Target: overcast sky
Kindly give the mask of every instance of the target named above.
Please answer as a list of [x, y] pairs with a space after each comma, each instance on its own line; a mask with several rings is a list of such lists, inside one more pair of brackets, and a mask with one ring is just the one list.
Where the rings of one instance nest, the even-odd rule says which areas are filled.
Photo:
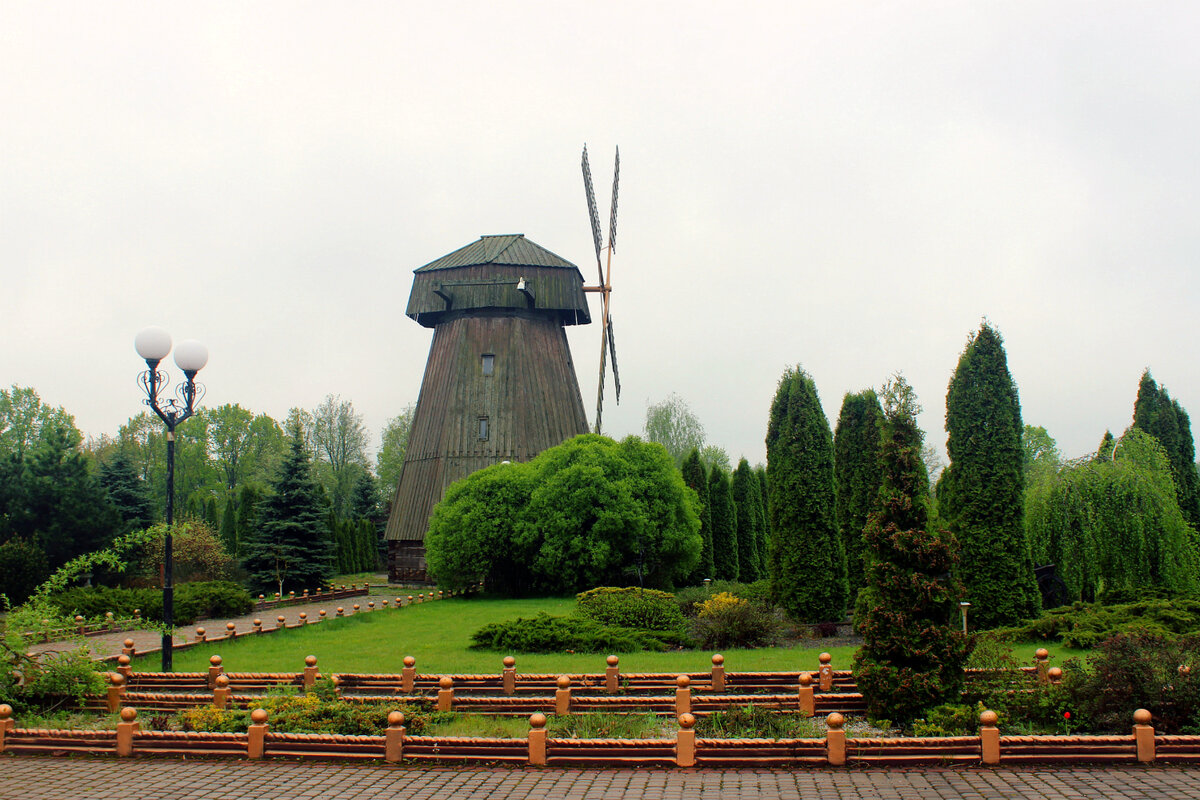
[[[768, 409], [781, 371], [797, 362], [813, 375], [832, 425], [845, 392], [876, 386], [900, 369], [924, 403], [923, 428], [944, 453], [945, 390], [967, 337], [986, 316], [1003, 334], [1027, 424], [1045, 425], [1067, 456], [1080, 456], [1129, 423], [1139, 375], [1146, 366], [1194, 416], [1200, 414], [1200, 362], [1195, 358], [1200, 187], [1200, 6], [1193, 2], [647, 3], [643, 2], [309, 3], [5, 2], [0, 21], [0, 384], [33, 386], [46, 402], [67, 408], [86, 435], [110, 434], [141, 409], [133, 335], [149, 323], [210, 346], [206, 404], [236, 403], [282, 420], [291, 406], [314, 407], [330, 392], [352, 401], [377, 439], [384, 421], [417, 398], [432, 333], [404, 316], [412, 270], [486, 234], [520, 233], [579, 265], [590, 282], [596, 273], [578, 161], [587, 142], [605, 221], [615, 144], [623, 156], [612, 304], [624, 398], [605, 403], [605, 433], [640, 433], [647, 404], [678, 392], [731, 457], [762, 461]], [[589, 419], [593, 419], [600, 326], [568, 328]]]

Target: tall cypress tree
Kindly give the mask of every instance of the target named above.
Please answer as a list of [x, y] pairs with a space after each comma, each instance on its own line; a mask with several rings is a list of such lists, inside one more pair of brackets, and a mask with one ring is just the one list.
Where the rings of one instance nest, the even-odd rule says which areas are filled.
[[863, 557], [863, 531], [869, 513], [877, 504], [881, 477], [880, 454], [880, 428], [883, 414], [878, 397], [873, 390], [867, 389], [857, 394], [845, 394], [834, 436], [834, 453], [837, 519], [839, 532], [846, 554], [848, 587], [852, 599], [865, 584]]
[[715, 578], [736, 581], [739, 576], [739, 569], [737, 541], [737, 519], [728, 476], [719, 466], [714, 464], [710, 473], [708, 490], [711, 515], [714, 565]]
[[691, 579], [692, 584], [700, 584], [704, 578], [715, 578], [711, 514], [708, 489], [708, 477], [700, 457], [698, 448], [693, 448], [683, 461], [681, 470], [685, 484], [695, 491], [700, 501], [699, 513], [701, 524], [702, 549], [700, 562]]
[[780, 605], [794, 618], [814, 622], [840, 620], [845, 612], [848, 594], [844, 551], [835, 526], [832, 435], [812, 378], [799, 367], [787, 369], [780, 380], [771, 409], [766, 442], [767, 448], [768, 502], [771, 539], [769, 568], [772, 590]]
[[1177, 500], [1186, 520], [1194, 527], [1200, 527], [1200, 480], [1195, 461], [1195, 449], [1188, 415], [1179, 403], [1171, 398], [1165, 387], [1158, 386], [1146, 369], [1141, 376], [1134, 412], [1134, 426], [1155, 437], [1166, 451], [1174, 480]]
[[292, 447], [281, 466], [280, 475], [273, 487], [274, 493], [261, 502], [259, 521], [249, 540], [243, 543], [243, 566], [247, 571], [252, 590], [285, 592], [289, 588], [299, 591], [324, 585], [332, 575], [334, 554], [317, 484], [311, 472], [311, 465], [299, 431], [292, 433]]
[[240, 557], [245, 544], [251, 537], [258, 524], [259, 506], [262, 499], [262, 494], [257, 487], [252, 484], [242, 484], [238, 494], [237, 521], [236, 540], [238, 544], [238, 551], [236, 555]]
[[756, 490], [757, 482], [752, 469], [746, 459], [742, 457], [733, 475], [731, 490], [737, 518], [737, 535], [739, 578], [741, 582], [750, 583], [758, 580], [761, 576], [759, 572], [758, 539], [761, 522], [761, 509]]
[[767, 495], [767, 475], [765, 466], [760, 463], [755, 467], [754, 472], [756, 479], [756, 486], [761, 509], [760, 514], [761, 526], [759, 532], [759, 538], [757, 551], [759, 558], [759, 573], [762, 578], [769, 577], [769, 571], [770, 525], [768, 516]]
[[947, 448], [950, 462], [938, 484], [939, 513], [961, 545], [961, 576], [976, 624], [984, 628], [1013, 623], [1039, 613], [1040, 596], [1033, 572], [1030, 550], [1024, 526], [1022, 420], [1017, 389], [1008, 369], [1001, 335], [985, 322], [965, 347], [948, 389], [946, 418]]
[[221, 521], [220, 538], [225, 547], [227, 553], [236, 558], [238, 552], [237, 507], [233, 493], [231, 491], [227, 496], [227, 500]]

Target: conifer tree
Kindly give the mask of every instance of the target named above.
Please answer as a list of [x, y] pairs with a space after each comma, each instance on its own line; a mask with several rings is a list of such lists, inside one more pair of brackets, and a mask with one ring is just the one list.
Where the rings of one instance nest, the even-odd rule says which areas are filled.
[[714, 465], [710, 473], [708, 490], [711, 515], [714, 565], [714, 578], [736, 581], [739, 576], [739, 569], [737, 539], [737, 519], [728, 476], [719, 466]]
[[737, 518], [737, 536], [739, 578], [741, 582], [750, 583], [758, 580], [761, 576], [759, 571], [758, 539], [761, 526], [761, 509], [756, 490], [757, 482], [752, 469], [746, 459], [742, 457], [733, 475], [731, 490]]
[[760, 514], [761, 526], [759, 532], [759, 539], [757, 551], [759, 558], [759, 573], [762, 578], [769, 577], [769, 559], [768, 555], [770, 544], [770, 528], [767, 501], [767, 475], [765, 466], [760, 463], [754, 469], [760, 506]]
[[1095, 455], [1092, 460], [1095, 462], [1110, 460], [1112, 456], [1115, 440], [1111, 431], [1106, 430]]
[[244, 545], [251, 537], [258, 523], [259, 505], [262, 498], [262, 492], [253, 484], [242, 484], [238, 494], [236, 539], [238, 543], [238, 553], [230, 555], [241, 556]]
[[769, 571], [774, 596], [787, 613], [797, 619], [814, 622], [842, 620], [848, 596], [844, 551], [835, 526], [832, 435], [812, 378], [799, 367], [787, 369], [780, 380], [771, 409], [766, 440], [769, 522], [771, 535]]
[[99, 479], [101, 485], [124, 522], [123, 531], [141, 530], [153, 524], [153, 514], [149, 490], [145, 482], [137, 474], [129, 457], [119, 452], [108, 461], [100, 466]]
[[865, 584], [863, 557], [863, 532], [869, 512], [873, 510], [878, 499], [880, 476], [880, 427], [883, 413], [875, 390], [868, 389], [858, 393], [845, 395], [834, 436], [836, 506], [839, 534], [846, 552], [848, 588], [852, 599]]
[[877, 509], [870, 513], [863, 535], [870, 554], [867, 560], [871, 602], [863, 628], [864, 642], [854, 661], [854, 676], [867, 702], [869, 718], [905, 723], [921, 715], [924, 710], [945, 702], [959, 702], [964, 666], [969, 650], [969, 639], [954, 627], [956, 604], [963, 592], [954, 575], [955, 543], [950, 533], [928, 531], [928, 476], [921, 455], [922, 435], [916, 423], [917, 405], [911, 389], [901, 376], [884, 387], [886, 409], [881, 456], [881, 481]]
[[253, 591], [278, 591], [283, 594], [288, 587], [298, 592], [325, 584], [332, 575], [334, 554], [324, 509], [319, 500], [319, 493], [300, 431], [292, 431], [292, 447], [280, 467], [280, 475], [273, 487], [273, 493], [261, 502], [258, 525], [243, 546], [243, 564]]
[[697, 447], [693, 448], [683, 461], [682, 472], [684, 483], [697, 493], [700, 503], [699, 513], [701, 524], [700, 533], [703, 541], [700, 562], [691, 579], [691, 583], [698, 584], [706, 578], [715, 578], [715, 570], [713, 550], [712, 525], [708, 486], [708, 478]]
[[1134, 426], [1155, 437], [1163, 447], [1170, 463], [1178, 504], [1186, 520], [1194, 527], [1200, 527], [1200, 480], [1195, 461], [1195, 448], [1188, 415], [1179, 403], [1171, 398], [1165, 387], [1158, 386], [1147, 369], [1142, 374], [1134, 410]]
[[236, 558], [238, 553], [237, 506], [233, 493], [231, 491], [227, 496], [227, 500], [221, 522], [219, 535], [227, 553]]
[[1024, 452], [1022, 446], [1023, 427], [1017, 389], [1009, 372], [1001, 335], [985, 322], [965, 347], [948, 389], [946, 418], [947, 448], [950, 462], [938, 484], [939, 513], [961, 546], [960, 572], [974, 620], [982, 628], [1014, 623], [1038, 614], [1041, 596], [1034, 578], [1030, 549], [1024, 525]]

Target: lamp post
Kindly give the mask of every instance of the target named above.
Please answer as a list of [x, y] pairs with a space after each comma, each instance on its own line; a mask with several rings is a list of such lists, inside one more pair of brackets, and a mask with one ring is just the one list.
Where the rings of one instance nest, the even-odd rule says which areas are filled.
[[971, 603], [966, 601], [962, 601], [959, 603], [962, 620], [962, 631], [965, 636], [968, 632], [968, 626], [967, 621], [968, 613]]
[[139, 355], [146, 361], [147, 369], [139, 374], [139, 382], [148, 397], [144, 402], [151, 407], [167, 427], [166, 519], [167, 527], [164, 545], [163, 587], [163, 610], [164, 632], [162, 638], [162, 672], [172, 671], [173, 581], [172, 533], [174, 498], [174, 432], [177, 425], [193, 415], [197, 403], [204, 396], [204, 386], [195, 383], [195, 374], [207, 364], [208, 349], [196, 340], [184, 340], [175, 349], [175, 363], [184, 373], [186, 382], [175, 387], [179, 399], [162, 397], [170, 381], [167, 373], [158, 369], [159, 363], [170, 352], [172, 344], [170, 335], [160, 327], [148, 327], [139, 332], [135, 338], [135, 347]]

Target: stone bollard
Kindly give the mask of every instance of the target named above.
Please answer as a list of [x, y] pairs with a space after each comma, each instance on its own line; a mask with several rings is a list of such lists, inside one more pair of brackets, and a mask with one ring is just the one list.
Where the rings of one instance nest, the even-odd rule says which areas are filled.
[[677, 687], [676, 691], [675, 712], [677, 717], [683, 714], [690, 714], [691, 710], [691, 700], [690, 677], [682, 674], [676, 678]]
[[307, 616], [306, 612], [299, 612], [299, 625], [303, 626], [308, 624]]
[[258, 603], [261, 605], [265, 604], [266, 600], [265, 595], [260, 593], [258, 597]]
[[571, 682], [569, 676], [565, 675], [560, 675], [557, 679], [557, 688], [555, 694], [555, 714], [561, 716], [571, 714]]
[[322, 588], [318, 586], [315, 590], [315, 594], [314, 597], [320, 597], [322, 593]]
[[256, 617], [253, 621], [254, 632], [257, 634], [262, 634], [262, 620]]
[[295, 599], [295, 594], [294, 590], [290, 591], [289, 590], [288, 597], [289, 601], [291, 601]]
[[133, 639], [128, 638], [123, 641], [122, 655], [123, 654], [131, 657], [135, 655], [135, 644]]
[[137, 712], [135, 708], [125, 707], [120, 710], [120, 716], [121, 722], [117, 723], [116, 752], [117, 757], [127, 757], [132, 755], [134, 733], [139, 730], [140, 726], [136, 720]]
[[677, 717], [680, 727], [677, 733], [676, 748], [676, 765], [680, 767], [691, 767], [695, 765], [696, 749], [696, 738], [694, 728], [696, 718], [690, 713], [682, 713]]
[[515, 693], [516, 681], [515, 658], [511, 656], [508, 656], [503, 659], [502, 682], [502, 689], [505, 695], [511, 695]]
[[980, 723], [981, 755], [982, 762], [986, 765], [992, 765], [1000, 763], [1000, 755], [999, 732], [997, 725], [998, 716], [995, 711], [985, 710], [980, 715], [979, 719]]
[[282, 615], [278, 615], [276, 622], [276, 630], [284, 629], [286, 626], [285, 617]]
[[8, 734], [15, 730], [15, 722], [12, 718], [13, 710], [11, 706], [7, 704], [0, 704], [0, 753], [3, 753], [5, 749], [5, 739]]
[[337, 607], [336, 609], [335, 616], [338, 617], [343, 617], [344, 615], [344, 608], [342, 607]]
[[724, 657], [720, 654], [713, 654], [712, 659], [711, 684], [711, 691], [715, 693], [723, 693], [725, 690], [725, 678]]
[[115, 621], [113, 612], [105, 612], [105, 626], [110, 630], [114, 627]]
[[233, 622], [228, 622], [226, 625], [226, 638], [237, 638], [236, 624]]
[[126, 677], [119, 673], [110, 673], [109, 678], [110, 685], [107, 690], [107, 709], [109, 713], [117, 713], [120, 709], [122, 705], [122, 701], [126, 688]]
[[220, 655], [213, 655], [210, 659], [210, 665], [208, 673], [208, 687], [211, 689], [215, 687], [216, 677], [223, 673], [222, 659]]
[[605, 690], [609, 693], [616, 693], [619, 689], [620, 670], [619, 669], [619, 657], [615, 655], [609, 655], [606, 660], [605, 681]]
[[232, 691], [229, 686], [229, 678], [224, 674], [217, 676], [213, 690], [213, 705], [215, 709], [224, 710], [228, 708]]
[[141, 619], [140, 609], [134, 608], [132, 614], [133, 617], [136, 621]]
[[415, 658], [411, 656], [406, 656], [403, 660], [403, 665], [401, 685], [401, 690], [405, 693], [412, 693], [416, 677], [415, 662]]
[[1044, 648], [1038, 648], [1035, 653], [1036, 672], [1038, 681], [1044, 683], [1048, 682], [1049, 656], [1048, 650]]
[[802, 672], [799, 676], [798, 702], [800, 715], [804, 717], [812, 717], [815, 713], [815, 703], [812, 674], [808, 672]]
[[449, 676], [444, 676], [439, 679], [439, 689], [437, 694], [436, 711], [452, 711], [454, 698], [453, 681]]
[[320, 676], [317, 665], [317, 659], [315, 655], [310, 655], [305, 658], [305, 667], [303, 673], [303, 685], [306, 691], [314, 687], [316, 681]]
[[1155, 747], [1154, 729], [1151, 723], [1152, 715], [1148, 710], [1139, 708], [1134, 713], [1133, 718], [1134, 722], [1133, 731], [1136, 745], [1137, 761], [1141, 763], [1151, 763], [1156, 760]]
[[202, 627], [198, 627], [196, 630], [196, 638], [197, 642], [207, 642], [206, 630]]
[[545, 728], [548, 718], [542, 713], [538, 712], [531, 715], [530, 722], [531, 729], [528, 735], [529, 765], [545, 766], [547, 762], [547, 732]]
[[403, 757], [403, 744], [405, 733], [404, 723], [405, 719], [403, 713], [398, 711], [389, 712], [387, 720], [388, 724], [385, 735], [385, 760], [392, 763], [400, 762]]
[[265, 743], [265, 737], [268, 730], [268, 714], [266, 710], [261, 708], [251, 711], [251, 724], [248, 729], [247, 752], [248, 759], [260, 759], [264, 757]]
[[305, 589], [302, 594], [302, 598], [308, 598], [309, 594], [309, 590]]
[[827, 716], [827, 732], [826, 736], [827, 760], [831, 766], [844, 766], [846, 759], [846, 735], [843, 729], [844, 721], [844, 716], [836, 711]]
[[117, 663], [118, 663], [117, 670], [118, 673], [125, 677], [127, 682], [132, 672], [130, 657], [123, 654], [118, 656]]
[[818, 672], [819, 688], [822, 693], [831, 692], [833, 684], [833, 670], [831, 664], [832, 658], [831, 654], [826, 652], [819, 654], [818, 659], [820, 663]]

